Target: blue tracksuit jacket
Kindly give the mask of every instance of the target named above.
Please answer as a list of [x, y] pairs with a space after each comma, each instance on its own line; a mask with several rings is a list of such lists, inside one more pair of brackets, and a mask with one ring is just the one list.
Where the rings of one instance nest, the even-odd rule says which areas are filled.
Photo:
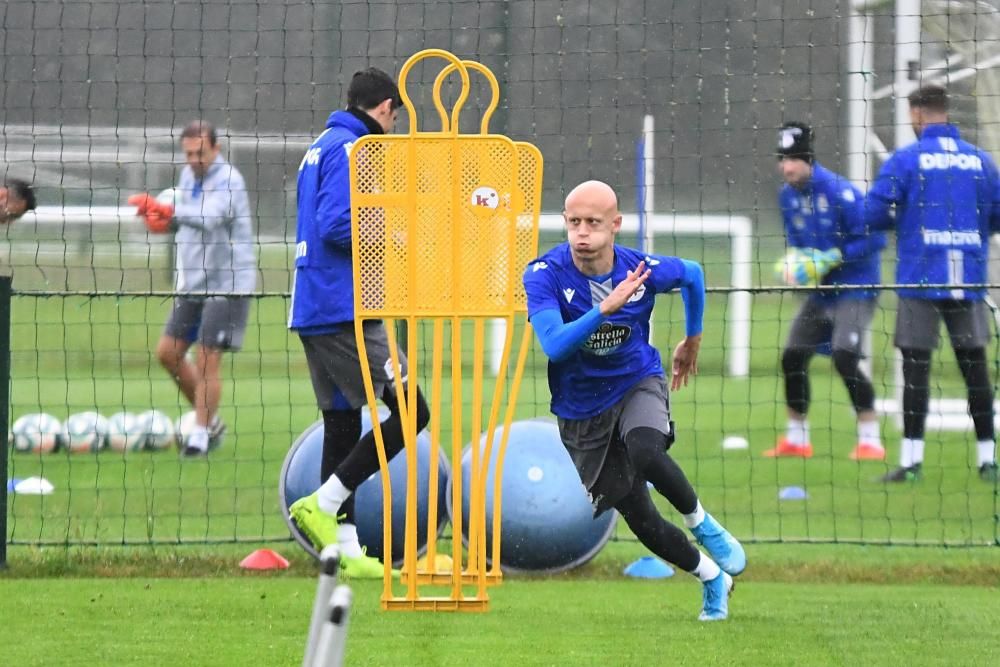
[[318, 136], [307, 151], [299, 167], [297, 186], [297, 217], [295, 266], [288, 326], [304, 336], [334, 332], [345, 323], [353, 322], [354, 313], [351, 244], [351, 221], [349, 153], [355, 141], [370, 132], [363, 122], [348, 111], [335, 111], [330, 115], [324, 132]]
[[[843, 264], [825, 275], [822, 285], [874, 285], [880, 283], [880, 256], [886, 242], [884, 233], [867, 233], [862, 226], [863, 194], [845, 178], [825, 168], [818, 163], [814, 163], [812, 177], [802, 191], [786, 184], [780, 190], [779, 199], [788, 245], [792, 247], [817, 249], [825, 251], [836, 247], [842, 251]], [[819, 291], [812, 298], [829, 302], [844, 298], [869, 299], [877, 296], [874, 290]]]
[[[896, 229], [898, 257], [896, 279], [897, 283], [950, 285], [986, 282], [989, 235], [1000, 230], [1000, 182], [995, 164], [988, 153], [961, 139], [957, 128], [949, 123], [926, 126], [917, 142], [896, 151], [882, 168], [865, 201], [865, 225], [872, 230]], [[899, 289], [900, 296], [929, 299], [982, 300], [985, 290], [950, 288], [935, 289]]]

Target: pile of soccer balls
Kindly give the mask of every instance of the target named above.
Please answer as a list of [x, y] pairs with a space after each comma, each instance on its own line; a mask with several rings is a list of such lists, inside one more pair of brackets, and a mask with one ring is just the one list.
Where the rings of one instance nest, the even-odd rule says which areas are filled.
[[94, 411], [81, 412], [71, 415], [63, 422], [51, 414], [43, 413], [25, 414], [15, 421], [9, 434], [9, 442], [16, 452], [49, 453], [62, 450], [74, 453], [97, 452], [108, 449], [120, 452], [129, 452], [142, 450], [161, 451], [176, 446], [182, 449], [195, 425], [195, 411], [190, 411], [175, 421], [160, 410], [148, 410], [141, 413], [119, 412], [107, 418]]

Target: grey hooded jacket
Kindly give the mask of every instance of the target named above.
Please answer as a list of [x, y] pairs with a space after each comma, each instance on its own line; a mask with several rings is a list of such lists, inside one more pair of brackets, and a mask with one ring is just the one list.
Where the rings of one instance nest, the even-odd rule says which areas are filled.
[[244, 179], [237, 169], [227, 162], [219, 155], [201, 180], [196, 179], [192, 169], [186, 165], [181, 173], [175, 198], [174, 222], [178, 225], [175, 237], [176, 252], [175, 289], [182, 294], [215, 293], [250, 293], [256, 288], [257, 267], [249, 200]]

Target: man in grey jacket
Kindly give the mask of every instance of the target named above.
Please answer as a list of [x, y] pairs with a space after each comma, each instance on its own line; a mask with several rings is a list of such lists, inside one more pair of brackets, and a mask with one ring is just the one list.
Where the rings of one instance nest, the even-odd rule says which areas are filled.
[[[257, 266], [248, 196], [243, 176], [220, 155], [220, 148], [214, 127], [205, 121], [192, 121], [182, 131], [180, 143], [187, 164], [182, 170], [177, 188], [156, 198], [144, 193], [128, 198], [153, 234], [175, 231], [176, 260], [175, 271], [175, 298], [171, 313], [157, 346], [156, 355], [196, 412], [196, 427], [186, 438], [182, 452], [187, 457], [202, 456], [220, 443], [225, 427], [218, 414], [221, 391], [221, 360], [223, 351], [240, 349], [248, 319], [251, 293], [256, 287]], [[186, 358], [186, 352], [196, 341], [199, 345], [194, 364]]]

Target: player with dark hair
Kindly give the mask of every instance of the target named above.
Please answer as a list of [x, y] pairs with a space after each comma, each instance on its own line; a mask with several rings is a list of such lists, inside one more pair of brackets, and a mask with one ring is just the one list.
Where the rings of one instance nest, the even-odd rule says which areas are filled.
[[[298, 177], [297, 242], [289, 325], [300, 336], [311, 375], [313, 388], [325, 427], [320, 478], [323, 482], [318, 491], [291, 504], [290, 515], [303, 534], [320, 550], [331, 543], [339, 543], [343, 574], [357, 578], [382, 578], [383, 566], [377, 559], [367, 556], [358, 541], [354, 509], [354, 492], [379, 466], [373, 432], [361, 436], [361, 409], [366, 403], [359, 350], [356, 343], [354, 323], [349, 152], [354, 142], [363, 135], [387, 133], [393, 129], [401, 102], [397, 85], [387, 73], [371, 67], [354, 75], [347, 92], [348, 108], [331, 113], [325, 130], [311, 145], [300, 164]], [[387, 333], [382, 322], [366, 321], [364, 325], [366, 349], [375, 391], [391, 412], [381, 426], [388, 459], [403, 449], [402, 419], [394, 381]], [[430, 417], [424, 398], [417, 393], [417, 431], [423, 429]], [[407, 374], [406, 357], [398, 350], [404, 380]]]
[[36, 209], [36, 200], [34, 190], [28, 182], [15, 178], [7, 178], [0, 187], [0, 224], [9, 224], [15, 222], [27, 212]]
[[897, 150], [883, 166], [866, 199], [865, 223], [870, 230], [895, 229], [898, 259], [895, 279], [898, 284], [946, 286], [924, 289], [912, 287], [897, 289], [899, 298], [894, 341], [903, 358], [903, 405], [904, 437], [901, 445], [900, 467], [883, 476], [885, 483], [920, 479], [924, 454], [924, 434], [929, 401], [929, 378], [932, 353], [939, 345], [940, 322], [943, 318], [968, 392], [968, 408], [973, 420], [977, 442], [978, 475], [986, 482], [997, 482], [993, 402], [994, 395], [985, 348], [990, 334], [984, 289], [963, 287], [967, 284], [986, 283], [990, 234], [1000, 231], [1000, 180], [996, 166], [987, 152], [961, 139], [958, 128], [948, 122], [948, 93], [939, 86], [923, 86], [908, 96], [910, 119], [918, 141]]
[[[249, 314], [251, 293], [256, 288], [257, 268], [250, 205], [246, 185], [241, 173], [222, 157], [215, 128], [206, 121], [194, 120], [181, 131], [180, 144], [186, 162], [175, 190], [155, 198], [145, 193], [128, 198], [153, 234], [175, 232], [175, 290], [178, 294], [156, 349], [157, 358], [194, 409], [196, 416], [194, 429], [187, 437], [181, 454], [186, 457], [200, 457], [221, 444], [226, 428], [218, 412], [221, 396], [222, 354], [241, 349]], [[193, 363], [187, 359], [187, 352], [196, 341], [198, 345], [197, 357]]]
[[784, 377], [788, 419], [786, 432], [774, 448], [763, 452], [767, 457], [811, 457], [813, 453], [807, 417], [810, 402], [809, 363], [818, 349], [829, 345], [834, 366], [843, 379], [857, 417], [857, 443], [849, 458], [856, 460], [885, 460], [885, 451], [881, 443], [873, 385], [860, 366], [863, 355], [863, 339], [874, 315], [877, 293], [871, 289], [848, 288], [852, 285], [877, 285], [880, 281], [880, 253], [886, 243], [883, 233], [864, 234], [861, 225], [863, 194], [845, 178], [825, 168], [815, 160], [813, 129], [804, 123], [788, 122], [779, 129], [777, 146], [778, 168], [785, 183], [778, 195], [788, 246], [797, 252], [796, 266], [781, 266], [783, 279], [791, 286], [817, 284], [846, 287], [838, 290], [818, 291], [809, 295], [793, 321], [781, 360]]
[[[703, 272], [699, 263], [672, 257], [645, 254], [614, 244], [622, 222], [613, 188], [602, 182], [589, 180], [573, 189], [566, 198], [564, 216], [569, 240], [530, 263], [524, 275], [529, 317], [549, 360], [548, 373], [552, 412], [557, 416], [561, 437], [590, 496], [595, 515], [616, 507], [641, 542], [659, 557], [698, 577], [703, 585], [703, 606], [699, 620], [722, 620], [728, 617], [728, 598], [733, 587], [732, 576], [744, 571], [747, 560], [742, 546], [705, 510], [680, 467], [667, 452], [674, 439], [665, 374], [658, 351], [649, 344], [649, 325], [656, 294], [680, 289], [685, 306], [687, 335], [674, 349], [671, 388], [677, 391], [697, 372], [705, 294]], [[681, 513], [685, 524], [712, 557], [694, 547], [683, 532], [660, 515], [650, 497], [647, 481]]]

